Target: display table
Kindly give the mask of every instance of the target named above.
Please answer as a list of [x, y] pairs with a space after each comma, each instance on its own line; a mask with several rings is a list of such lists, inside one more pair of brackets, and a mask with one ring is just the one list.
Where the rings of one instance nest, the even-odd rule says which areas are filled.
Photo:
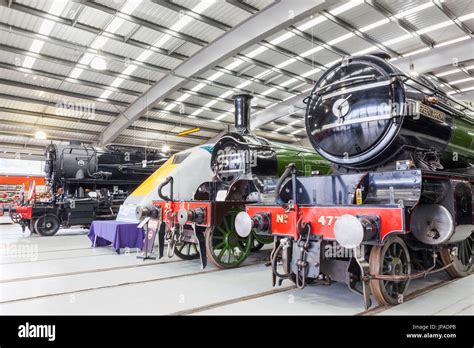
[[145, 235], [143, 228], [139, 228], [136, 223], [126, 223], [113, 220], [98, 220], [92, 222], [88, 236], [92, 242], [92, 247], [101, 246], [106, 246], [111, 244], [118, 254], [120, 254], [120, 248], [137, 248], [142, 249]]

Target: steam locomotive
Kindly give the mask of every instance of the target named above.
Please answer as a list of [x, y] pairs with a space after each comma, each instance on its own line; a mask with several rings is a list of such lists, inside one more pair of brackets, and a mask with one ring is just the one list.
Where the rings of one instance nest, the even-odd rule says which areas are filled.
[[334, 174], [323, 176], [300, 177], [294, 165], [289, 165], [277, 184], [275, 201], [269, 205], [260, 204], [250, 205], [236, 217], [236, 230], [239, 235], [245, 235], [252, 231], [263, 236], [276, 237], [272, 255], [273, 285], [288, 278], [300, 288], [309, 283], [338, 281], [347, 283], [350, 289], [363, 295], [365, 307], [370, 308], [372, 294], [380, 305], [393, 305], [403, 302], [411, 280], [444, 270], [454, 277], [467, 276], [472, 270], [472, 255], [474, 224], [474, 120], [471, 109], [447, 95], [426, 78], [406, 74], [381, 57], [369, 55], [346, 58], [327, 70], [306, 99], [306, 128], [309, 141], [319, 154], [334, 165]]
[[15, 221], [22, 225], [23, 232], [27, 226], [32, 233], [38, 233], [44, 236], [51, 236], [57, 233], [60, 227], [67, 227], [77, 225], [88, 226], [94, 219], [112, 219], [116, 217], [119, 208], [127, 196], [130, 190], [136, 187], [160, 165], [163, 161], [162, 155], [153, 150], [146, 150], [142, 148], [111, 145], [104, 149], [99, 149], [89, 146], [72, 143], [70, 145], [62, 146], [52, 144], [47, 147], [45, 155], [45, 165], [44, 169], [47, 187], [51, 198], [47, 201], [38, 201], [32, 200], [16, 207], [12, 212], [16, 217]]
[[300, 176], [318, 173], [327, 173], [330, 169], [329, 164], [313, 152], [306, 149], [269, 142], [251, 133], [249, 128], [251, 101], [251, 95], [236, 95], [235, 100], [235, 131], [224, 134], [212, 147], [210, 165], [214, 179], [202, 183], [195, 191], [192, 200], [179, 200], [173, 195], [176, 177], [170, 176], [158, 186], [158, 194], [161, 200], [154, 201], [152, 207], [138, 208], [137, 214], [139, 219], [152, 218], [148, 222], [149, 237], [154, 239], [154, 233], [158, 231], [159, 257], [163, 256], [165, 240], [168, 240], [168, 256], [176, 255], [184, 259], [200, 258], [202, 267], [206, 266], [208, 259], [219, 268], [231, 268], [239, 266], [247, 257], [251, 251], [259, 250], [264, 244], [273, 242], [273, 238], [250, 233], [241, 237], [235, 232], [234, 223], [236, 214], [244, 209], [245, 203], [260, 202], [271, 197], [278, 177], [289, 163], [293, 163]]

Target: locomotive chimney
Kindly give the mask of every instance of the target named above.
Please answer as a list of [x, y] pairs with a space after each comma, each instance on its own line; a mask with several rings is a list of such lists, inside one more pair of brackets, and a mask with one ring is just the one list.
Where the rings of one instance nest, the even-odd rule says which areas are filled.
[[234, 95], [235, 115], [235, 127], [238, 132], [245, 133], [250, 133], [250, 119], [251, 103], [252, 95], [247, 94]]

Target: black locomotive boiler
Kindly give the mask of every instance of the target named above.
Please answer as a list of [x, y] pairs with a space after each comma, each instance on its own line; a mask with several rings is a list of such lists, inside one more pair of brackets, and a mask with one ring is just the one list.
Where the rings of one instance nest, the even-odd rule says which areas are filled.
[[46, 148], [44, 169], [47, 189], [49, 195], [48, 199], [32, 200], [15, 208], [16, 216], [21, 217], [17, 220], [24, 230], [27, 226], [32, 233], [38, 233], [45, 236], [50, 236], [56, 234], [60, 227], [79, 226], [88, 226], [94, 219], [112, 219], [116, 217], [119, 208], [129, 193], [151, 174], [164, 160], [162, 156], [158, 151], [136, 147], [111, 145], [104, 149], [100, 149], [90, 146], [73, 143], [65, 146], [51, 144]]
[[272, 256], [274, 282], [289, 278], [301, 288], [313, 281], [339, 281], [347, 283], [350, 289], [363, 295], [366, 307], [371, 306], [371, 294], [381, 305], [393, 305], [404, 301], [411, 280], [444, 270], [454, 277], [462, 277], [471, 274], [474, 225], [474, 120], [471, 108], [451, 98], [425, 77], [407, 75], [381, 57], [370, 56], [348, 57], [326, 71], [307, 98], [306, 128], [309, 141], [322, 157], [334, 164], [336, 171], [333, 175], [299, 177], [291, 164], [278, 183], [277, 205], [246, 205], [246, 212], [236, 216], [236, 227], [243, 233], [251, 229], [263, 235], [274, 235], [276, 243]]

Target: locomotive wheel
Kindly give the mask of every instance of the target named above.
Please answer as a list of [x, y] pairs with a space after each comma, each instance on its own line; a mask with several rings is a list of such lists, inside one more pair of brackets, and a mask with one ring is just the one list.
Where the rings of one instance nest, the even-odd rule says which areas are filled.
[[[411, 274], [411, 265], [409, 252], [405, 242], [400, 237], [391, 237], [386, 240], [385, 245], [372, 247], [369, 258], [369, 266], [370, 274], [375, 275], [407, 275]], [[410, 281], [392, 281], [373, 279], [369, 281], [371, 289], [378, 303], [385, 306], [390, 305], [395, 305], [399, 303], [400, 296], [405, 296]]]
[[252, 232], [253, 236], [253, 245], [251, 249], [252, 252], [255, 252], [261, 249], [265, 244], [269, 244], [273, 242], [275, 240], [274, 239], [271, 235], [270, 237], [266, 236], [261, 236], [254, 232]]
[[205, 232], [206, 250], [207, 256], [216, 267], [221, 268], [234, 268], [238, 266], [246, 259], [250, 252], [253, 244], [253, 237], [251, 233], [246, 237], [240, 237], [235, 230], [234, 225], [235, 217], [239, 211], [229, 211], [224, 217], [220, 225], [216, 226], [213, 228], [207, 228]]
[[191, 260], [199, 258], [200, 256], [198, 249], [198, 245], [194, 243], [186, 242], [180, 242], [175, 245], [175, 255], [181, 259], [186, 260]]
[[474, 234], [471, 234], [471, 236], [456, 245], [456, 249], [445, 247], [440, 250], [440, 254], [443, 265], [447, 265], [453, 263], [452, 267], [447, 268], [446, 270], [451, 277], [455, 278], [460, 277], [464, 277], [470, 274], [473, 268], [472, 257], [473, 242]]
[[29, 220], [28, 225], [27, 225], [29, 230], [30, 230], [31, 235], [32, 234], [37, 234], [38, 232], [35, 228], [35, 226], [36, 220]]
[[21, 219], [21, 215], [16, 213], [11, 212], [10, 215], [10, 219], [11, 219], [13, 223], [19, 223]]
[[58, 231], [60, 227], [60, 223], [58, 217], [54, 215], [50, 214], [47, 214], [40, 216], [36, 221], [34, 225], [36, 232], [43, 236], [51, 236], [55, 235]]

